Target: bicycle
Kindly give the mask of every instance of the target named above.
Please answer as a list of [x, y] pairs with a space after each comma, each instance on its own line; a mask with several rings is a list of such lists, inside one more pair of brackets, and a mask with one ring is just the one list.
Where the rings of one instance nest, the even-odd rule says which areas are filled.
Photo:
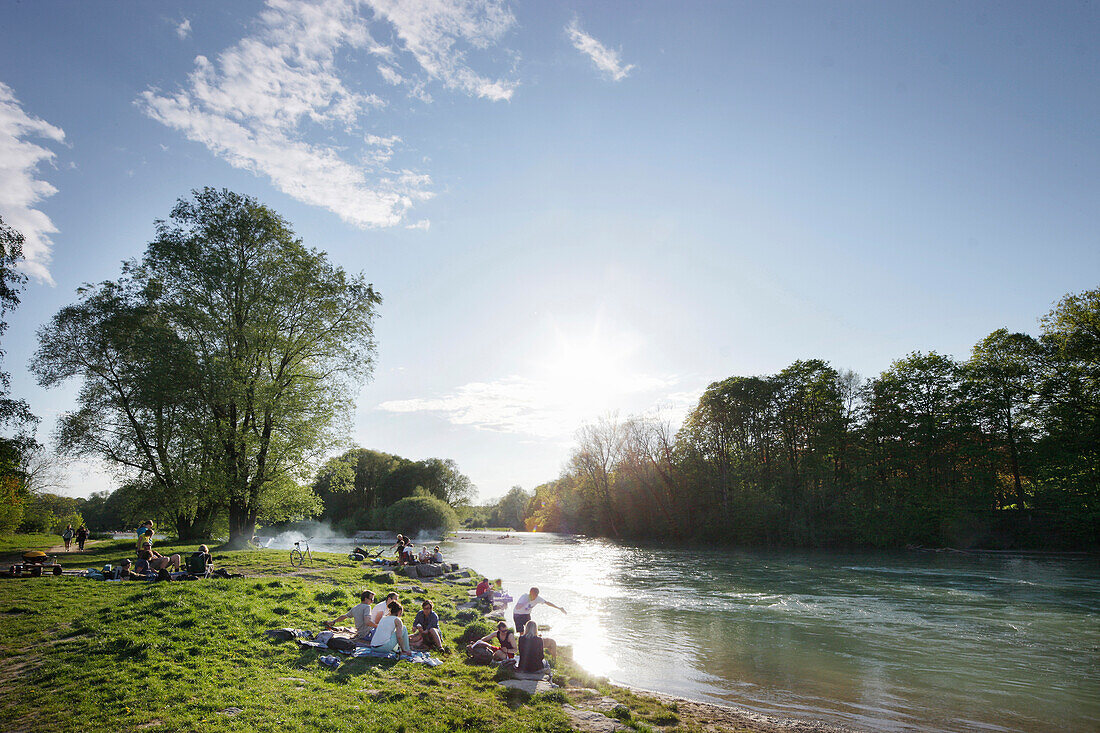
[[[298, 567], [302, 566], [305, 558], [308, 557], [310, 564], [313, 565], [313, 560], [308, 543], [308, 538], [304, 540], [294, 542], [294, 548], [290, 551], [291, 563], [292, 567]], [[305, 543], [305, 553], [303, 554], [301, 547], [302, 543]]]

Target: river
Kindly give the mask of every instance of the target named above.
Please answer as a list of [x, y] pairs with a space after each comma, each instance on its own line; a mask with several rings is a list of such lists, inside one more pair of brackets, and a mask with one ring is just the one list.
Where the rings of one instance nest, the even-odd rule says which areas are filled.
[[574, 647], [575, 660], [590, 672], [627, 685], [708, 702], [732, 703], [778, 717], [820, 720], [874, 731], [1100, 731], [1100, 562], [1093, 558], [948, 553], [834, 553], [739, 551], [644, 547], [562, 535], [517, 533], [508, 542], [492, 543], [499, 533], [463, 533], [443, 545], [446, 558], [503, 580], [503, 587], [516, 598], [533, 584], [569, 614], [540, 605], [534, 619], [551, 627], [545, 634]]

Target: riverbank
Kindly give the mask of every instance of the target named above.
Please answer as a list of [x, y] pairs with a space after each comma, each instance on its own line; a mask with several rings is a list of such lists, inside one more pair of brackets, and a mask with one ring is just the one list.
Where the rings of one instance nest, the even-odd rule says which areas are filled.
[[[315, 553], [314, 565], [292, 570], [283, 550], [216, 553], [217, 564], [247, 574], [247, 578], [173, 583], [106, 583], [77, 577], [0, 579], [0, 653], [6, 661], [0, 671], [0, 728], [14, 732], [173, 730], [230, 731], [445, 731], [454, 730], [517, 731], [616, 730], [767, 733], [780, 730], [837, 731], [835, 727], [781, 721], [773, 723], [734, 709], [634, 691], [592, 677], [567, 662], [555, 668], [553, 681], [561, 687], [533, 695], [501, 687], [490, 668], [469, 664], [460, 652], [445, 656], [437, 667], [382, 660], [349, 660], [335, 672], [320, 665], [318, 651], [266, 640], [263, 630], [287, 626], [319, 631], [321, 622], [347, 611], [359, 589], [397, 590], [412, 612], [424, 597], [436, 604], [445, 638], [454, 649], [467, 624], [457, 608], [473, 580], [409, 581], [331, 553]], [[118, 541], [93, 546], [80, 556], [86, 567], [116, 561], [132, 553], [130, 542]], [[193, 546], [161, 546], [161, 553], [193, 551]]]

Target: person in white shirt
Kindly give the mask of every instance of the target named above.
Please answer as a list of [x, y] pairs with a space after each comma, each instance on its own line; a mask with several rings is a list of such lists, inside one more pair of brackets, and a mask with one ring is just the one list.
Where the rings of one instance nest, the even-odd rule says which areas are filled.
[[376, 625], [371, 618], [372, 610], [371, 605], [375, 596], [374, 591], [364, 590], [361, 594], [361, 602], [342, 615], [330, 622], [326, 622], [327, 626], [331, 627], [344, 620], [351, 618], [355, 621], [357, 639], [369, 639]]
[[376, 627], [380, 621], [388, 612], [388, 603], [398, 601], [398, 592], [390, 592], [383, 601], [374, 606], [371, 612], [371, 624]]
[[387, 652], [400, 650], [402, 654], [410, 654], [409, 639], [409, 634], [400, 617], [403, 612], [403, 607], [395, 600], [388, 604], [389, 614], [381, 618], [371, 640], [371, 649]]
[[536, 587], [532, 587], [527, 594], [522, 595], [517, 600], [513, 609], [513, 618], [516, 629], [525, 629], [527, 622], [531, 620], [531, 612], [534, 606], [540, 604], [545, 604], [566, 614], [566, 610], [547, 600], [539, 595], [539, 589]]

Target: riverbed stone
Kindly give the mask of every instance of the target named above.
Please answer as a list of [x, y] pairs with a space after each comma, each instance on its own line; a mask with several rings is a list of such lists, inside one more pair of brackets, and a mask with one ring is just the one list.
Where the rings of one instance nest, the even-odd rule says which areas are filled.
[[577, 729], [591, 733], [613, 733], [629, 728], [619, 721], [592, 710], [583, 710], [570, 705], [565, 705], [561, 708], [567, 715], [572, 723]]
[[502, 686], [523, 691], [530, 695], [547, 692], [558, 687], [545, 680], [535, 680], [509, 679], [498, 683]]

